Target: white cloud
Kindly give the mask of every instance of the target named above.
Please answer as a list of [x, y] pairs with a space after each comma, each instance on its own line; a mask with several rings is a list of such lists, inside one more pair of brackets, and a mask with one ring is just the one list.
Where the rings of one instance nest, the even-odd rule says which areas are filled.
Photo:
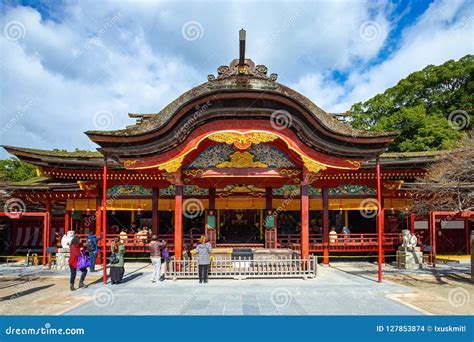
[[[345, 111], [354, 102], [366, 99], [392, 85], [412, 71], [431, 63], [438, 64], [449, 58], [458, 58], [472, 50], [466, 37], [472, 30], [472, 20], [460, 26], [459, 19], [469, 15], [469, 5], [460, 2], [450, 7], [450, 1], [434, 3], [414, 26], [405, 30], [398, 46], [389, 58], [376, 65], [372, 64], [386, 44], [388, 35], [394, 29], [393, 6], [380, 3], [348, 1], [294, 3], [288, 2], [264, 3], [219, 2], [212, 5], [199, 3], [178, 4], [170, 2], [82, 2], [66, 3], [51, 21], [34, 9], [26, 7], [5, 7], [0, 17], [1, 31], [11, 20], [24, 24], [24, 36], [16, 41], [9, 41], [4, 33], [0, 38], [1, 56], [0, 74], [2, 78], [0, 99], [1, 121], [15, 124], [0, 132], [0, 144], [48, 148], [95, 148], [82, 132], [94, 128], [94, 113], [105, 110], [113, 114], [112, 128], [120, 128], [132, 123], [126, 112], [157, 112], [181, 93], [205, 81], [207, 73], [214, 73], [218, 66], [238, 57], [238, 30], [243, 27], [247, 30], [247, 56], [259, 64], [266, 64], [271, 72], [279, 73], [281, 82], [293, 86], [328, 111]], [[187, 21], [197, 21], [203, 26], [202, 38], [191, 41], [183, 39], [181, 29]], [[333, 71], [349, 72], [349, 78], [342, 84], [331, 79]], [[361, 25], [370, 23], [373, 36], [362, 36]]]
[[[319, 96], [323, 98], [323, 108], [328, 111], [341, 112], [348, 110], [354, 103], [366, 100], [392, 86], [412, 72], [419, 70], [430, 64], [438, 65], [450, 59], [458, 59], [474, 51], [474, 43], [472, 39], [474, 32], [473, 5], [468, 3], [459, 1], [437, 1], [430, 6], [414, 25], [405, 29], [399, 46], [387, 59], [378, 64], [365, 68], [355, 66], [349, 74], [348, 80], [342, 85], [337, 85], [319, 77], [311, 78], [312, 83], [299, 81], [294, 84], [295, 88], [307, 93], [313, 99], [317, 101]], [[340, 96], [341, 88], [345, 88], [344, 95]], [[327, 96], [328, 92], [331, 95], [334, 90], [334, 96]]]

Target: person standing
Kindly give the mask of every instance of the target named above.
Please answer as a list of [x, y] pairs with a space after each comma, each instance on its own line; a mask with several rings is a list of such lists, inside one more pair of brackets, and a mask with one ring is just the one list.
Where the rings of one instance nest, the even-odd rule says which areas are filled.
[[[70, 273], [70, 290], [74, 292], [75, 288], [74, 285], [76, 276], [76, 272], [78, 265], [78, 258], [82, 256], [82, 252], [83, 248], [81, 246], [79, 238], [80, 237], [74, 236], [70, 243], [69, 249], [70, 249], [69, 263]], [[81, 274], [79, 284], [79, 288], [88, 288], [84, 283], [87, 273], [87, 268], [80, 268]]]
[[101, 236], [99, 239], [95, 236], [94, 232], [91, 231], [86, 241], [86, 247], [89, 252], [90, 264], [90, 272], [96, 272], [95, 270], [95, 266], [98, 252], [99, 248], [98, 243], [102, 238]]
[[161, 279], [161, 263], [162, 251], [165, 247], [167, 243], [163, 240], [159, 242], [158, 237], [156, 234], [151, 237], [151, 241], [149, 245], [149, 249], [151, 262], [154, 268], [153, 274], [151, 279], [152, 283], [155, 283], [156, 281]]
[[124, 273], [124, 261], [125, 247], [119, 237], [115, 237], [111, 245], [111, 252], [115, 255], [117, 262], [110, 264], [110, 275], [112, 284], [120, 284], [122, 280]]
[[212, 250], [212, 247], [205, 235], [202, 235], [199, 240], [199, 244], [195, 247], [198, 255], [199, 282], [200, 283], [208, 283], [208, 276], [210, 261], [210, 254]]

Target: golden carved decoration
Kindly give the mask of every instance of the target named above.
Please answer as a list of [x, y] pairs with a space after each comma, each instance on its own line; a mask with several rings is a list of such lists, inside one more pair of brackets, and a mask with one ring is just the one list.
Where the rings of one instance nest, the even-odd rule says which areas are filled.
[[203, 172], [204, 174], [204, 170], [198, 169], [190, 169], [186, 170], [183, 170], [183, 173], [185, 176], [194, 177], [201, 175]]
[[124, 163], [125, 168], [129, 168], [135, 165], [138, 161], [139, 160], [126, 160]]
[[180, 168], [185, 156], [182, 156], [169, 162], [158, 165], [158, 169], [163, 170], [169, 173], [176, 172]]
[[224, 162], [216, 165], [217, 168], [264, 168], [268, 167], [268, 165], [257, 161], [253, 161], [254, 157], [253, 155], [246, 151], [242, 152], [237, 151], [230, 156], [230, 161]]
[[299, 176], [297, 175], [301, 174], [301, 170], [295, 169], [283, 169], [279, 170], [279, 173], [283, 175], [286, 175], [291, 178], [292, 177]]
[[77, 181], [77, 182], [79, 186], [80, 190], [85, 191], [91, 191], [96, 189], [97, 185], [95, 182], [89, 182], [81, 181]]
[[345, 160], [349, 163], [354, 166], [358, 169], [360, 168], [361, 164], [361, 162], [357, 161]]
[[405, 183], [404, 182], [403, 180], [397, 180], [399, 181], [395, 181], [385, 182], [383, 184], [384, 188], [388, 190], [400, 190], [401, 186]]
[[225, 143], [229, 145], [232, 144], [239, 150], [245, 150], [249, 148], [253, 144], [257, 144], [274, 141], [277, 137], [276, 135], [264, 132], [251, 132], [247, 133], [227, 132], [222, 132], [216, 133], [208, 137], [210, 140], [222, 143]]
[[317, 162], [302, 155], [303, 162], [308, 171], [313, 173], [317, 173], [322, 170], [326, 170], [327, 168], [326, 166]]

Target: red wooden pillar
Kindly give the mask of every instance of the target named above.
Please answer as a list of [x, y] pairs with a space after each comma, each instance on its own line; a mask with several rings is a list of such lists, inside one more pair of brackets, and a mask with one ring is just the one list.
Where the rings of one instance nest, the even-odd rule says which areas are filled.
[[436, 216], [435, 212], [429, 212], [429, 224], [430, 238], [431, 250], [430, 257], [433, 267], [436, 267]]
[[106, 261], [107, 239], [107, 158], [108, 157], [104, 156], [103, 168], [103, 172], [102, 179], [103, 177], [102, 188], [102, 218], [101, 222], [102, 226], [102, 256], [103, 278], [104, 285], [107, 281], [107, 268]]
[[46, 265], [47, 250], [46, 252], [47, 247], [46, 247], [48, 243], [47, 242], [48, 240], [47, 233], [46, 233], [48, 229], [48, 212], [45, 212], [45, 214], [43, 218], [43, 229], [44, 227], [43, 236], [43, 265]]
[[48, 260], [47, 255], [47, 248], [50, 247], [50, 243], [51, 221], [51, 214], [52, 210], [51, 201], [48, 200], [45, 204], [45, 209], [46, 215], [44, 223], [44, 228], [43, 255], [43, 265], [46, 265]]
[[98, 238], [100, 236], [102, 227], [101, 223], [103, 214], [102, 213], [102, 199], [99, 197], [97, 197], [96, 202], [95, 221], [95, 234]]
[[415, 231], [415, 215], [416, 214], [412, 213], [410, 215], [410, 230], [413, 235]]
[[466, 238], [466, 254], [469, 255], [470, 253], [470, 220], [469, 218], [465, 218], [464, 221], [465, 230]]
[[66, 208], [65, 213], [65, 217], [64, 230], [64, 234], [68, 234], [67, 233], [70, 229], [70, 214], [68, 210]]
[[309, 206], [308, 189], [308, 185], [302, 185], [301, 188], [301, 247], [301, 255], [303, 260], [308, 260], [309, 256]]
[[158, 235], [159, 227], [158, 228], [159, 220], [159, 211], [158, 207], [159, 203], [158, 204], [159, 198], [159, 188], [153, 187], [155, 188], [152, 188], [152, 225], [152, 235]]
[[323, 264], [328, 265], [329, 263], [329, 192], [327, 187], [322, 188], [322, 207], [323, 211], [322, 216], [323, 230]]
[[181, 260], [182, 252], [182, 211], [183, 189], [183, 185], [175, 185], [175, 201], [174, 224], [174, 236], [175, 260]]
[[383, 252], [383, 228], [384, 230], [383, 223], [384, 213], [382, 201], [381, 184], [381, 179], [380, 164], [379, 159], [377, 156], [376, 165], [376, 169], [377, 191], [377, 204], [378, 208], [377, 213], [376, 220], [378, 248], [378, 282], [382, 282], [382, 271], [383, 257], [384, 259]]
[[216, 245], [216, 231], [215, 222], [214, 222], [214, 226], [213, 228], [209, 228], [208, 220], [209, 216], [209, 214], [211, 211], [215, 221], [216, 214], [215, 207], [215, 196], [216, 190], [214, 187], [210, 187], [212, 188], [209, 188], [209, 210], [205, 212], [205, 234], [212, 246], [215, 247]]
[[12, 240], [11, 238], [12, 243], [12, 247], [11, 250], [13, 256], [16, 252], [17, 245], [16, 245], [18, 230], [17, 232], [18, 228], [16, 223], [17, 222], [13, 220], [12, 225]]
[[209, 209], [215, 210], [215, 206], [216, 200], [215, 202], [216, 196], [216, 189], [215, 187], [211, 187], [210, 189], [209, 187]]
[[266, 187], [265, 190], [265, 198], [266, 202], [265, 203], [265, 207], [267, 210], [272, 209], [272, 197], [273, 193], [272, 191], [272, 187]]

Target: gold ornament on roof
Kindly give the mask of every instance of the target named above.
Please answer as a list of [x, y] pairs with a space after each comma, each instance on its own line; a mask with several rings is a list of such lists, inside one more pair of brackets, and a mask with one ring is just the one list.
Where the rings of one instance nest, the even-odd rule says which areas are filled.
[[307, 169], [309, 172], [316, 173], [320, 172], [322, 170], [326, 170], [327, 168], [326, 166], [311, 159], [302, 155], [301, 157], [302, 157], [304, 165]]
[[221, 133], [216, 133], [208, 137], [210, 140], [222, 143], [225, 143], [229, 145], [233, 144], [237, 149], [241, 150], [245, 150], [249, 148], [253, 144], [258, 144], [262, 143], [271, 142], [277, 139], [276, 135], [264, 132], [251, 132], [247, 133], [227, 132], [219, 132]]
[[358, 169], [360, 168], [361, 164], [361, 162], [359, 161], [357, 161], [345, 160], [349, 163]]
[[247, 151], [243, 152], [237, 151], [230, 156], [230, 160], [216, 165], [217, 168], [265, 168], [269, 165], [253, 160], [254, 156]]
[[135, 165], [138, 161], [139, 160], [126, 160], [124, 163], [125, 168], [130, 168]]
[[388, 181], [383, 183], [384, 188], [388, 190], [400, 190], [400, 189], [404, 183], [404, 180], [399, 180], [397, 181]]
[[158, 169], [163, 170], [169, 173], [177, 172], [176, 171], [180, 168], [185, 156], [182, 156], [169, 162], [158, 165]]

